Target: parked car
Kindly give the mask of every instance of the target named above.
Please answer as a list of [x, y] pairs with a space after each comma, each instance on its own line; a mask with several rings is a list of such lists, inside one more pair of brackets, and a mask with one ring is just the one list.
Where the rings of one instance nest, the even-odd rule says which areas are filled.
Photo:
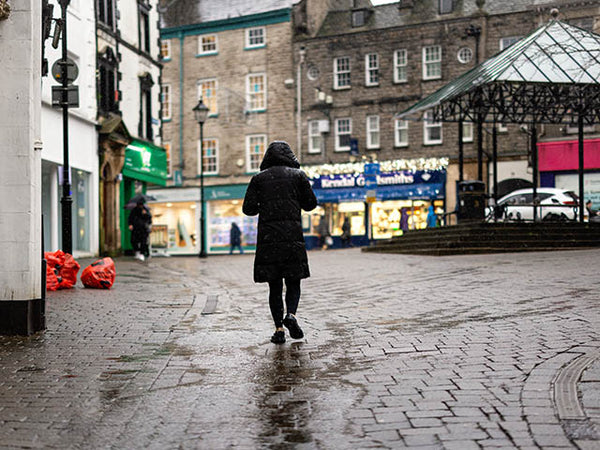
[[[537, 196], [539, 200], [539, 206], [537, 206], [537, 215], [538, 219], [548, 221], [557, 221], [576, 220], [578, 217], [578, 208], [579, 202], [578, 197], [574, 192], [562, 189], [552, 188], [537, 188]], [[499, 199], [497, 205], [497, 209], [502, 213], [498, 215], [499, 220], [517, 221], [526, 220], [533, 221], [533, 188], [515, 190]], [[492, 207], [488, 207], [486, 213], [486, 218], [492, 221], [494, 216]]]

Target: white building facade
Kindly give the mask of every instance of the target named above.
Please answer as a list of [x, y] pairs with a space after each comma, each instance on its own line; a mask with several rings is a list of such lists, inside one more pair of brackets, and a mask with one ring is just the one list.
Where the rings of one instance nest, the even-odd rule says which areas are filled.
[[0, 11], [0, 53], [4, 69], [0, 73], [0, 155], [2, 159], [0, 166], [0, 251], [9, 259], [0, 268], [0, 334], [30, 334], [45, 328], [43, 291], [42, 286], [40, 166], [41, 161], [40, 118], [41, 29], [41, 6], [39, 0], [23, 0], [11, 3], [9, 11], [4, 4]]
[[[96, 90], [96, 51], [94, 10], [83, 0], [71, 0], [67, 10], [67, 33], [68, 55], [78, 66], [79, 74], [73, 84], [79, 87], [79, 107], [69, 109], [69, 164], [71, 168], [72, 224], [72, 248], [75, 257], [97, 255], [99, 246], [98, 224], [99, 220], [98, 158]], [[63, 248], [61, 208], [62, 189], [63, 141], [62, 109], [52, 108], [52, 87], [61, 85], [51, 77], [51, 66], [62, 57], [61, 44], [55, 50], [51, 44], [52, 39], [48, 39], [45, 44], [45, 56], [48, 60], [50, 72], [47, 76], [42, 78], [42, 140], [43, 144], [42, 159], [42, 204], [44, 219], [44, 251], [53, 251]], [[56, 0], [50, 0], [50, 4], [54, 5], [53, 17], [59, 18], [62, 10]]]
[[96, 6], [97, 73], [100, 169], [100, 186], [102, 202], [100, 206], [101, 222], [101, 249], [105, 254], [131, 249], [127, 224], [128, 213], [123, 207], [133, 195], [145, 191], [148, 184], [166, 185], [166, 151], [160, 147], [160, 79], [161, 71], [158, 20], [158, 0], [95, 0]]

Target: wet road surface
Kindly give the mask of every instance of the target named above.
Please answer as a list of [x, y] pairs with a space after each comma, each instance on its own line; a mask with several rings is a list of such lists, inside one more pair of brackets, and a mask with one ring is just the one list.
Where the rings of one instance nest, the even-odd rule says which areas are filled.
[[368, 254], [354, 249], [308, 253], [313, 276], [305, 281], [298, 315], [307, 337], [278, 346], [268, 342], [272, 331], [265, 284], [252, 284], [252, 255], [212, 256], [206, 258], [154, 258], [144, 264], [125, 257], [117, 260], [117, 281], [111, 291], [77, 289], [49, 293], [47, 303], [48, 331], [31, 337], [0, 337], [0, 448], [301, 449], [410, 448], [600, 448], [600, 286], [598, 250], [519, 254], [437, 257]]

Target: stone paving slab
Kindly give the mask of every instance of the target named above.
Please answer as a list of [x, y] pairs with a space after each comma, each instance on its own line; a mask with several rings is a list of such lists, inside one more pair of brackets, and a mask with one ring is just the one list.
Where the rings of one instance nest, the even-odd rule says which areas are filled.
[[[354, 249], [310, 252], [312, 278], [303, 281], [299, 317], [307, 337], [277, 347], [269, 342], [271, 331], [266, 284], [252, 284], [252, 254], [199, 258], [154, 258], [144, 264], [127, 258], [116, 259], [118, 278], [111, 291], [77, 289], [48, 293], [48, 331], [31, 337], [0, 337], [0, 448], [120, 448], [181, 449], [262, 448], [329, 449], [396, 448], [468, 449], [483, 448], [599, 448], [600, 364], [591, 355], [600, 348], [599, 250], [562, 252], [436, 257], [373, 254]], [[565, 385], [584, 415], [578, 423], [560, 416], [555, 396]], [[569, 376], [571, 364], [584, 358], [576, 376]]]

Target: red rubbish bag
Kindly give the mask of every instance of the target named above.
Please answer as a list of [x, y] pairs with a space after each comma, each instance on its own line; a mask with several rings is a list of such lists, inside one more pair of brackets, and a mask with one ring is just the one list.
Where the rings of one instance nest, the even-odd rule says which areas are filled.
[[116, 275], [116, 271], [114, 262], [109, 256], [96, 261], [84, 269], [81, 275], [81, 280], [85, 287], [101, 289], [110, 289], [114, 282]]
[[59, 289], [70, 288], [74, 287], [77, 281], [77, 275], [80, 268], [80, 264], [76, 261], [72, 255], [67, 253], [65, 255], [64, 262], [60, 270], [60, 274], [62, 279], [59, 282]]
[[59, 285], [57, 274], [59, 272], [48, 263], [46, 267], [46, 290], [49, 291], [54, 291], [58, 289]]
[[77, 280], [77, 274], [80, 268], [80, 266], [71, 254], [65, 253], [61, 250], [57, 250], [56, 252], [45, 252], [44, 257], [47, 262], [47, 266], [46, 289], [50, 291], [61, 289], [73, 288]]

